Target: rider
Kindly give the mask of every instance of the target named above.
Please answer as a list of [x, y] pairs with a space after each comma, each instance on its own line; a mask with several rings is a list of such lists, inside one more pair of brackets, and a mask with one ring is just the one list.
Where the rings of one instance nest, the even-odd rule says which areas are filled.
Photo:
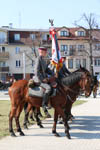
[[43, 97], [42, 106], [45, 113], [47, 113], [47, 109], [46, 108], [48, 104], [48, 101], [51, 90], [51, 87], [48, 83], [48, 74], [52, 74], [53, 76], [53, 72], [48, 68], [45, 58], [47, 54], [47, 48], [43, 47], [39, 47], [38, 52], [39, 50], [39, 55], [36, 59], [36, 61], [34, 69], [34, 76], [33, 78], [36, 83], [40, 83], [38, 84], [45, 89], [45, 93], [44, 91]]
[[71, 73], [67, 68], [65, 62], [66, 64], [66, 57], [64, 56], [62, 56], [62, 61], [63, 65], [58, 74], [59, 79], [61, 79], [71, 74]]

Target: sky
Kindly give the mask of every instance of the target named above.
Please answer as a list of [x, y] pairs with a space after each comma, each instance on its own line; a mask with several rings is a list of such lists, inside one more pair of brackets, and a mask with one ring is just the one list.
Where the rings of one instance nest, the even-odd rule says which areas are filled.
[[83, 14], [84, 13], [86, 13], [88, 16], [90, 13], [94, 13], [95, 14], [99, 24], [100, 22], [100, 0], [0, 0], [0, 27], [3, 26], [8, 26], [10, 22], [11, 23], [12, 23], [14, 28], [21, 28], [38, 29], [42, 29], [40, 28], [46, 29], [50, 27], [49, 19], [53, 19], [54, 21], [54, 26], [56, 27], [60, 27], [64, 26], [68, 27], [72, 27], [74, 26], [74, 22], [75, 20], [79, 20]]

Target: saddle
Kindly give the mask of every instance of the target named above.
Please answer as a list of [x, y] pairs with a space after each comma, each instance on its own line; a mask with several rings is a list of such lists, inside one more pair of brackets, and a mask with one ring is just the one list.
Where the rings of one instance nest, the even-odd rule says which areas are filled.
[[[37, 83], [35, 83], [33, 79], [30, 79], [28, 83], [28, 95], [32, 97], [38, 97], [42, 98], [45, 91], [46, 90]], [[50, 84], [52, 88], [50, 95], [50, 97], [56, 96], [56, 91], [57, 83], [55, 82], [53, 82]]]

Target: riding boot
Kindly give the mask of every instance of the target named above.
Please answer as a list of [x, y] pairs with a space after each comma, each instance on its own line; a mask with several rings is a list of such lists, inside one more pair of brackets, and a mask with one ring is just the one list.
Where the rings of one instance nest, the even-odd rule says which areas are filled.
[[48, 93], [44, 93], [43, 98], [42, 105], [44, 112], [46, 115], [46, 117], [50, 118], [51, 117], [47, 110], [47, 107], [49, 98], [49, 94]]

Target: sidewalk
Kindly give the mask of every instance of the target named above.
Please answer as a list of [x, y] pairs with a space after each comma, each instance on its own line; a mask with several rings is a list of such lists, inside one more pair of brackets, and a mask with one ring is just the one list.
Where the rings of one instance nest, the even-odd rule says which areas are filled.
[[0, 141], [0, 149], [3, 150], [100, 150], [100, 99], [93, 99], [95, 100], [90, 100], [83, 104], [75, 107], [73, 107], [72, 112], [75, 117], [75, 120], [71, 123], [69, 123], [69, 124], [71, 128], [70, 132], [71, 136], [72, 139], [70, 140], [67, 139], [64, 132], [64, 128], [63, 125], [58, 124], [57, 127], [57, 131], [61, 136], [62, 137], [57, 137], [53, 136], [51, 132], [52, 128], [53, 119], [50, 119], [43, 121], [44, 128], [42, 129], [41, 129], [36, 125], [31, 126], [28, 130], [24, 130], [24, 132], [26, 136], [23, 137], [19, 136], [15, 138], [9, 136], [1, 140]]

